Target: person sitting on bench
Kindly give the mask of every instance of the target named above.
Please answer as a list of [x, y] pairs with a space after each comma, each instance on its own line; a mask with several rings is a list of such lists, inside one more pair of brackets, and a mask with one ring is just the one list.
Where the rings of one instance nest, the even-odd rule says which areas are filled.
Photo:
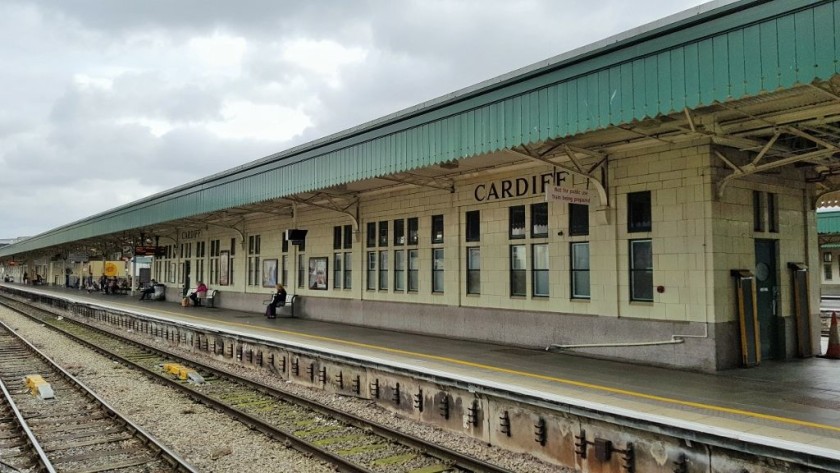
[[142, 288], [141, 294], [139, 300], [151, 299], [151, 295], [153, 294], [155, 290], [154, 287], [157, 283], [153, 278], [148, 285], [143, 289]]
[[266, 310], [266, 317], [271, 318], [276, 318], [276, 311], [278, 306], [284, 306], [287, 294], [285, 289], [282, 284], [276, 284], [276, 293], [273, 294], [272, 299], [269, 303]]
[[188, 296], [192, 301], [194, 306], [200, 306], [201, 304], [200, 299], [205, 298], [207, 294], [208, 288], [202, 281], [199, 281], [195, 291]]

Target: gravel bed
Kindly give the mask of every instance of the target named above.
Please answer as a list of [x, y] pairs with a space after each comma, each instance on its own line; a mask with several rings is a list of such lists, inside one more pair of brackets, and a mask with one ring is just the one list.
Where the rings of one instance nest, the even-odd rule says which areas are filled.
[[335, 472], [330, 466], [291, 449], [284, 448], [277, 442], [210, 408], [195, 402], [173, 389], [150, 382], [146, 376], [112, 361], [0, 306], [0, 319], [88, 386], [120, 413], [126, 416], [199, 470], [205, 472], [228, 472], [241, 471], [264, 472]]
[[[502, 466], [512, 471], [524, 473], [568, 473], [576, 470], [546, 463], [529, 455], [512, 452], [491, 446], [473, 438], [402, 418], [370, 401], [334, 394], [289, 383], [267, 371], [225, 362], [200, 355], [179, 347], [175, 350], [182, 357], [195, 360], [219, 369], [231, 371], [235, 369], [237, 374], [272, 387], [305, 397], [358, 416], [472, 456], [485, 461]], [[194, 425], [198, 422], [209, 427], [224, 422], [228, 424], [223, 428], [186, 430], [167, 437], [148, 428], [151, 433], [169, 445], [201, 471], [237, 471], [247, 465], [247, 471], [329, 471], [287, 466], [278, 467], [275, 459], [266, 470], [256, 465], [257, 459], [261, 460], [259, 453], [271, 451], [272, 446], [263, 441], [263, 446], [250, 449], [252, 457], [245, 459], [237, 466], [230, 462], [227, 470], [223, 470], [219, 462], [232, 455], [203, 463], [196, 460], [197, 456], [206, 456], [188, 449], [197, 444], [204, 444], [218, 438], [221, 433], [225, 438], [235, 425], [237, 432], [249, 432], [244, 426], [199, 404], [191, 404], [198, 414], [198, 409], [223, 417], [222, 421], [210, 422], [193, 420], [186, 423]], [[145, 343], [149, 343], [149, 336], [103, 324], [98, 327]], [[148, 396], [139, 400], [126, 402], [126, 409], [113, 406], [128, 414], [149, 410]], [[173, 350], [166, 340], [157, 339], [155, 343], [166, 350]], [[228, 440], [222, 439], [220, 449], [234, 445]], [[184, 415], [177, 412], [175, 416], [166, 416], [162, 423]], [[168, 425], [162, 428], [167, 431], [177, 426]], [[134, 389], [142, 383], [137, 382], [128, 389]], [[182, 448], [175, 445], [179, 442], [188, 446]], [[141, 380], [147, 379], [141, 375], [134, 375]], [[46, 342], [46, 346], [54, 346], [51, 342]], [[209, 448], [211, 453], [219, 449]], [[92, 389], [100, 390], [89, 384]], [[72, 346], [79, 346], [65, 341]]]

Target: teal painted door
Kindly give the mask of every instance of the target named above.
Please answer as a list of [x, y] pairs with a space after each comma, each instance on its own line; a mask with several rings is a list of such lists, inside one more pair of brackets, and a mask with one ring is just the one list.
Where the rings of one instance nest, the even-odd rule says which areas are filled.
[[755, 239], [755, 254], [756, 300], [758, 324], [760, 332], [761, 355], [762, 359], [774, 359], [780, 356], [778, 313], [778, 298], [777, 263], [777, 240]]

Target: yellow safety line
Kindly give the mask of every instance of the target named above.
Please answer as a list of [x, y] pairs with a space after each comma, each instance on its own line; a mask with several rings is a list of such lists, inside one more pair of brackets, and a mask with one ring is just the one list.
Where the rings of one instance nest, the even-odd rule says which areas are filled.
[[182, 313], [159, 310], [170, 314], [205, 321], [209, 320], [243, 328], [267, 330], [273, 332], [368, 349], [435, 360], [475, 368], [479, 368], [501, 373], [510, 374], [616, 394], [688, 407], [703, 409], [718, 412], [738, 415], [788, 424], [838, 432], [840, 432], [840, 427], [778, 416], [684, 400], [676, 399], [617, 388], [539, 374], [520, 371], [457, 359], [433, 355], [339, 339], [266, 327], [260, 327], [242, 323], [212, 319], [188, 315]]

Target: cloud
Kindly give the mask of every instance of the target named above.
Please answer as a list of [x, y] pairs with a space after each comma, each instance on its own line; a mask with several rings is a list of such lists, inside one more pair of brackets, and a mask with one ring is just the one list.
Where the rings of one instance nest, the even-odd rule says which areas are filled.
[[0, 81], [0, 182], [6, 195], [0, 211], [1, 238], [35, 234], [130, 201], [369, 121], [700, 3], [695, 0], [663, 0], [590, 2], [535, 0], [515, 2], [496, 0], [317, 1], [313, 2], [246, 0], [235, 2], [212, 0], [105, 2], [98, 0], [7, 0], [0, 3], [0, 62], [5, 65]]

